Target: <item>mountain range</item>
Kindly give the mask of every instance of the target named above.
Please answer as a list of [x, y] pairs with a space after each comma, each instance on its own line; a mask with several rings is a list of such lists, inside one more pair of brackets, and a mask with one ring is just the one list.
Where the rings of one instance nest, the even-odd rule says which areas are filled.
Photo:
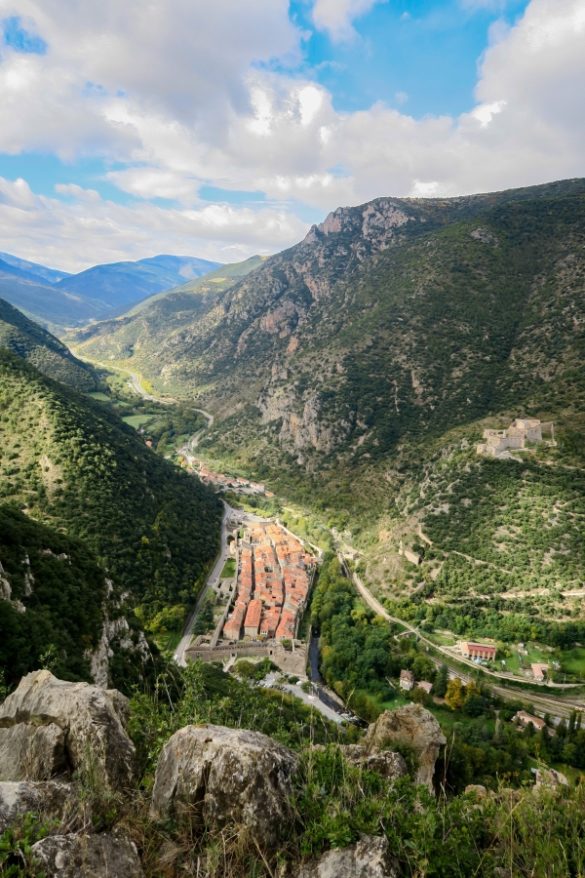
[[382, 472], [403, 446], [502, 411], [559, 412], [584, 402], [585, 387], [579, 366], [584, 354], [585, 180], [574, 180], [506, 192], [449, 199], [379, 199], [358, 207], [337, 209], [299, 244], [271, 258], [215, 295], [165, 300], [163, 321], [159, 302], [144, 303], [139, 314], [79, 331], [75, 343], [85, 356], [112, 360], [141, 372], [163, 393], [193, 395], [216, 414], [215, 428], [206, 440], [208, 449], [264, 477], [294, 483], [301, 493], [327, 493], [339, 508], [355, 502], [351, 486], [373, 471]]
[[160, 291], [179, 286], [219, 267], [219, 263], [192, 257], [162, 255], [140, 260], [97, 265], [76, 274], [62, 272], [4, 253], [0, 253], [0, 296], [32, 317], [50, 328], [60, 329], [77, 325], [118, 313], [137, 302]]

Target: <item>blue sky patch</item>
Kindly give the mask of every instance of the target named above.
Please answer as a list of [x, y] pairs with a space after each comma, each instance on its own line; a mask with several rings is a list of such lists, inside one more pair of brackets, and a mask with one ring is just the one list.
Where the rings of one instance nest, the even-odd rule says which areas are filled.
[[23, 26], [19, 17], [10, 17], [2, 21], [3, 43], [18, 52], [43, 55], [46, 53], [48, 47], [46, 42], [39, 36], [29, 33]]

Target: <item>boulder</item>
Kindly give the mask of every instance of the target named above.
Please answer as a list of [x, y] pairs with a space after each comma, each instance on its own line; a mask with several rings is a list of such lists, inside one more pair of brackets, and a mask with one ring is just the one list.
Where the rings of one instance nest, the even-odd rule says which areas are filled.
[[297, 878], [398, 878], [399, 872], [397, 863], [391, 858], [388, 841], [385, 837], [363, 836], [359, 842], [347, 848], [331, 850], [326, 853], [319, 859], [303, 866], [298, 874]]
[[418, 766], [415, 782], [425, 785], [432, 792], [435, 766], [441, 747], [447, 743], [438, 722], [427, 709], [417, 704], [411, 704], [392, 711], [384, 711], [367, 730], [364, 740], [364, 746], [369, 754], [376, 754], [396, 744], [405, 745], [413, 750], [417, 758]]
[[91, 776], [95, 784], [121, 791], [130, 786], [134, 775], [134, 747], [125, 730], [126, 699], [118, 692], [113, 693], [94, 685], [61, 681], [45, 670], [30, 673], [23, 677], [18, 687], [0, 706], [0, 780], [38, 780], [78, 773], [82, 776]]
[[76, 834], [49, 836], [32, 845], [32, 853], [45, 878], [143, 878], [143, 872], [136, 847], [133, 842], [123, 836], [108, 833], [98, 835]]
[[58, 725], [51, 722], [41, 725], [24, 722], [0, 729], [0, 776], [2, 780], [17, 781], [28, 779], [35, 781], [48, 780], [66, 772], [67, 766], [65, 751], [65, 731]]
[[390, 782], [390, 783], [408, 774], [408, 770], [406, 762], [403, 756], [399, 753], [388, 750], [378, 752], [370, 753], [363, 747], [359, 745], [349, 745], [343, 748], [343, 753], [345, 757], [350, 763], [375, 772]]
[[164, 747], [157, 766], [151, 806], [151, 819], [162, 820], [187, 814], [195, 830], [220, 827], [227, 824], [235, 824], [249, 830], [260, 844], [266, 846], [274, 843], [293, 817], [289, 801], [292, 776], [298, 766], [297, 758], [291, 751], [260, 733], [211, 725], [197, 726], [191, 725], [176, 732]]
[[465, 787], [464, 793], [477, 799], [483, 799], [488, 796], [488, 792], [487, 788], [483, 785], [479, 784], [470, 784]]
[[29, 813], [37, 813], [42, 820], [47, 820], [55, 823], [59, 831], [70, 828], [72, 824], [77, 821], [80, 809], [77, 796], [72, 785], [56, 781], [42, 782], [20, 781], [18, 782], [0, 782], [0, 833]]

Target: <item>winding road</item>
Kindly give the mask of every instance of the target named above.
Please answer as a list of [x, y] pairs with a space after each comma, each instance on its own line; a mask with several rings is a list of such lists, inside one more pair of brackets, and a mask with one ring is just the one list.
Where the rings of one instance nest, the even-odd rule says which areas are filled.
[[[352, 572], [343, 553], [338, 550], [338, 557], [346, 574], [364, 601], [375, 613], [388, 621], [401, 627], [410, 632], [433, 651], [441, 653], [441, 659], [428, 655], [436, 665], [445, 664], [466, 683], [471, 679], [471, 673], [467, 675], [461, 672], [457, 664], [467, 665], [475, 674], [479, 671], [483, 674], [493, 677], [501, 681], [508, 681], [522, 683], [518, 678], [498, 673], [477, 665], [463, 657], [455, 659], [445, 648], [436, 644], [423, 635], [418, 628], [390, 614], [368, 589], [358, 575]], [[551, 689], [571, 690], [581, 688], [581, 684], [562, 684], [546, 683], [540, 684], [547, 692], [537, 694], [526, 688], [513, 690], [500, 685], [490, 683], [493, 692], [502, 699], [512, 701], [521, 701], [530, 703], [534, 710], [543, 714], [548, 713], [560, 719], [567, 719], [574, 710], [585, 711], [585, 698], [559, 698], [549, 693]]]

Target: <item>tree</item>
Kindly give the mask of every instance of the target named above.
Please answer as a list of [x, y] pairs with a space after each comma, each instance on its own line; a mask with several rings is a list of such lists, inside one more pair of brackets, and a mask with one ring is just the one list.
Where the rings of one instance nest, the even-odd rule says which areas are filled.
[[445, 701], [450, 708], [455, 711], [461, 710], [465, 701], [465, 688], [460, 678], [454, 678], [449, 680], [445, 696]]
[[439, 697], [445, 697], [449, 680], [449, 674], [448, 667], [443, 663], [438, 670], [435, 678], [434, 687], [435, 694]]

